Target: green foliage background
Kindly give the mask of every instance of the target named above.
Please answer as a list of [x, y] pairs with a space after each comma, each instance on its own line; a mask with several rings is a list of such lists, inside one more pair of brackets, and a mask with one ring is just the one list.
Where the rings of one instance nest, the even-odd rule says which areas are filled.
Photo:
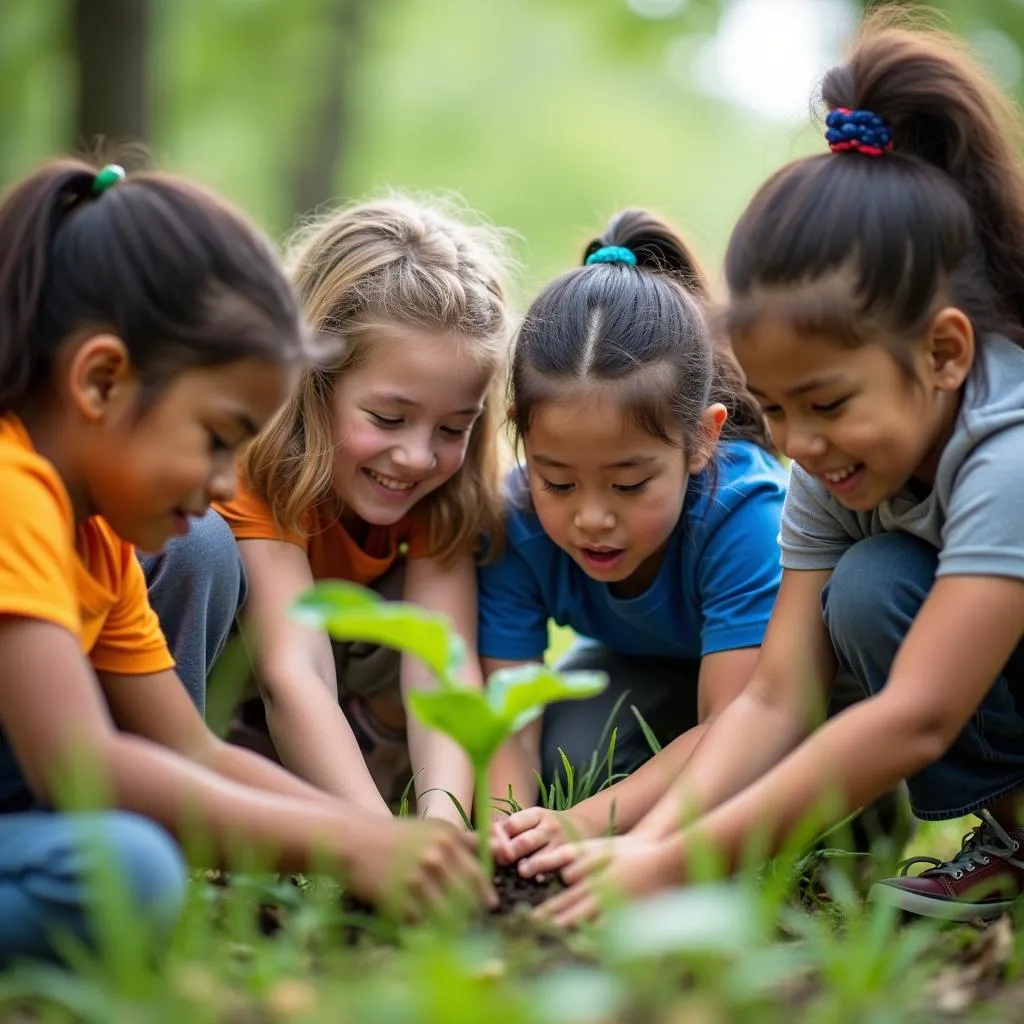
[[[346, 130], [328, 202], [390, 187], [456, 191], [493, 222], [518, 232], [517, 255], [524, 268], [518, 295], [575, 261], [582, 245], [610, 213], [630, 203], [654, 206], [678, 221], [712, 266], [720, 256], [731, 224], [756, 185], [779, 163], [819, 145], [817, 132], [806, 123], [769, 120], [700, 94], [669, 73], [666, 51], [673, 39], [713, 33], [729, 0], [690, 0], [674, 18], [643, 19], [620, 0], [355, 0], [359, 32], [341, 39], [327, 27], [334, 0], [156, 0], [149, 46], [153, 88], [150, 148], [159, 164], [191, 173], [231, 196], [277, 236], [289, 229], [299, 211], [291, 208], [288, 181], [314, 133], [313, 106], [326, 74], [337, 72], [347, 95]], [[74, 46], [69, 31], [71, 0], [5, 0], [0, 11], [0, 180], [9, 181], [48, 153], [89, 142], [74, 136]], [[1015, 0], [947, 0], [954, 26], [969, 32], [998, 26], [1020, 39], [1024, 6]]]

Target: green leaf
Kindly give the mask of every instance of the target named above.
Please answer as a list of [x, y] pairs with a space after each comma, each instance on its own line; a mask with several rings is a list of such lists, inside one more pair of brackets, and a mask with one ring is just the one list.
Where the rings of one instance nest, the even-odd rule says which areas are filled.
[[489, 707], [483, 694], [469, 689], [452, 688], [433, 691], [416, 690], [408, 694], [409, 707], [425, 725], [447, 735], [457, 742], [477, 768], [487, 764], [509, 734], [508, 725]]
[[535, 663], [531, 663], [498, 670], [490, 676], [487, 686], [487, 700], [497, 714], [510, 723], [513, 731], [520, 729], [538, 716], [546, 705], [555, 701], [588, 698], [600, 692], [607, 686], [608, 678], [605, 673], [580, 671], [561, 673], [551, 667]]
[[731, 883], [718, 883], [674, 890], [620, 907], [609, 915], [604, 948], [613, 962], [620, 963], [653, 958], [691, 954], [744, 954], [763, 945], [764, 937], [761, 917], [751, 893]]
[[411, 603], [386, 601], [369, 589], [341, 581], [322, 581], [301, 595], [292, 606], [292, 617], [308, 626], [325, 630], [332, 638], [342, 641], [356, 641], [383, 645], [417, 657], [447, 686], [464, 659], [465, 646], [444, 616], [430, 613]]

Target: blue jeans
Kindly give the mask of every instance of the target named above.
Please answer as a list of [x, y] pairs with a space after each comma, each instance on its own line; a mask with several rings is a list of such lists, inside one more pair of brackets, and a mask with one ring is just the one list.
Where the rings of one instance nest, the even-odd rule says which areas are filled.
[[176, 921], [184, 901], [187, 875], [178, 847], [167, 833], [147, 819], [119, 811], [94, 814], [54, 814], [44, 811], [0, 815], [0, 968], [20, 958], [56, 958], [52, 936], [66, 934], [92, 944], [92, 907], [82, 885], [90, 873], [89, 859], [97, 848], [115, 861], [116, 874], [158, 940], [168, 934]]
[[[894, 532], [871, 537], [853, 544], [841, 558], [822, 594], [822, 613], [841, 666], [859, 681], [867, 694], [877, 694], [885, 684], [900, 645], [934, 583], [939, 551], [909, 534]], [[971, 719], [945, 755], [907, 781], [913, 811], [918, 818], [943, 821], [977, 811], [1024, 785], [1024, 642], [1015, 651]]]

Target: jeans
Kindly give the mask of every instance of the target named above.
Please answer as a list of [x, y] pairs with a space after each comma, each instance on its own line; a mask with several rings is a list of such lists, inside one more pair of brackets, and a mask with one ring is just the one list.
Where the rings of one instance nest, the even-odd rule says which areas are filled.
[[0, 968], [20, 958], [54, 959], [57, 955], [52, 939], [56, 935], [67, 935], [93, 945], [93, 909], [88, 893], [90, 859], [98, 854], [114, 860], [113, 869], [156, 940], [165, 939], [178, 918], [185, 896], [187, 873], [177, 845], [160, 827], [145, 818], [122, 812], [87, 814], [56, 814], [41, 810], [14, 814], [0, 814]]
[[177, 667], [177, 672], [201, 714], [205, 711], [206, 682], [211, 668], [224, 647], [246, 595], [246, 581], [238, 548], [230, 529], [220, 515], [211, 509], [203, 518], [194, 521], [187, 535], [174, 538], [157, 554], [140, 554], [150, 602], [158, 617]]
[[[900, 645], [932, 587], [938, 563], [938, 550], [909, 534], [895, 532], [868, 537], [849, 548], [838, 562], [822, 595], [822, 613], [841, 666], [859, 681], [867, 694], [877, 694], [885, 685]], [[907, 780], [912, 808], [917, 818], [935, 820], [955, 818], [979, 810], [1024, 785], [1024, 643], [1017, 648], [966, 726], [943, 757]]]

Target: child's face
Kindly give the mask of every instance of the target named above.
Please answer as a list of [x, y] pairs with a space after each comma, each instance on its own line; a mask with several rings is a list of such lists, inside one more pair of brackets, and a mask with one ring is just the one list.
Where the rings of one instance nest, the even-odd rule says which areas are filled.
[[935, 468], [956, 414], [956, 389], [967, 369], [939, 356], [927, 338], [909, 348], [909, 372], [879, 343], [850, 348], [827, 339], [809, 339], [781, 323], [764, 321], [734, 340], [734, 351], [746, 375], [749, 389], [763, 406], [776, 446], [826, 487], [847, 508], [866, 511], [895, 496], [913, 477], [930, 486]]
[[416, 503], [448, 481], [463, 465], [472, 428], [480, 415], [493, 372], [476, 360], [467, 351], [468, 342], [445, 335], [393, 328], [372, 341], [366, 360], [337, 379], [334, 396], [334, 489], [344, 506], [343, 516], [378, 525], [392, 525], [405, 516]]
[[[607, 393], [568, 394], [556, 403], [546, 403], [535, 409], [524, 444], [528, 479], [534, 508], [547, 535], [594, 580], [614, 585], [617, 593], [626, 596], [642, 593], [655, 579], [666, 544], [680, 518], [689, 474], [703, 469], [706, 459], [687, 459], [685, 451], [647, 433], [616, 412], [614, 398]], [[711, 433], [718, 432], [712, 419]]]
[[260, 430], [286, 398], [295, 380], [292, 372], [267, 360], [244, 359], [218, 366], [191, 369], [179, 374], [140, 416], [136, 403], [140, 390], [137, 384], [112, 406], [103, 422], [83, 435], [78, 462], [86, 495], [81, 505], [105, 517], [120, 536], [146, 551], [157, 551], [173, 536], [188, 533], [190, 518], [203, 515], [213, 501], [229, 500], [235, 489], [235, 457], [240, 446]]

